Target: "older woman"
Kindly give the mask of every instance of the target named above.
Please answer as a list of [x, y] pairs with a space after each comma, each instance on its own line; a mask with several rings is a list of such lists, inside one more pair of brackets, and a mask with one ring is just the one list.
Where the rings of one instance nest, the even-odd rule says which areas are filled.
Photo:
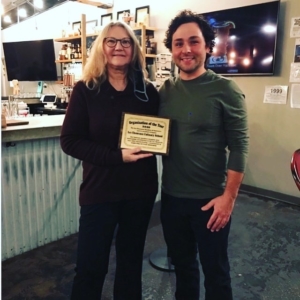
[[65, 153], [82, 161], [83, 171], [83, 180], [80, 188], [79, 203], [81, 207], [78, 243], [76, 273], [73, 284], [71, 299], [79, 299], [86, 300], [101, 299], [102, 288], [108, 268], [110, 249], [116, 227], [118, 228], [115, 242], [117, 263], [116, 268], [114, 290], [114, 299], [140, 300], [142, 292], [141, 278], [143, 254], [146, 234], [148, 225], [158, 188], [156, 157], [148, 153], [141, 153], [139, 148], [133, 149], [119, 149], [118, 145], [122, 112], [151, 115], [157, 115], [158, 111], [159, 99], [158, 93], [152, 84], [145, 79], [144, 59], [138, 42], [131, 28], [122, 22], [111, 22], [103, 30], [94, 43], [87, 63], [84, 69], [82, 79], [74, 87], [62, 129], [61, 136], [61, 147]]

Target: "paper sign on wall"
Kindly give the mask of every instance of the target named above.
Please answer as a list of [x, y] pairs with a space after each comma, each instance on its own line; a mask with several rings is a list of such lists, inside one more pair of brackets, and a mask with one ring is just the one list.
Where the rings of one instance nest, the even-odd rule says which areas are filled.
[[291, 87], [291, 94], [290, 98], [291, 102], [291, 107], [294, 108], [300, 108], [300, 84], [292, 84]]
[[286, 104], [287, 102], [287, 96], [288, 86], [281, 86], [277, 85], [279, 86], [266, 86], [265, 88], [264, 103], [282, 104]]
[[290, 76], [290, 82], [300, 82], [300, 63], [291, 63]]
[[291, 21], [290, 37], [300, 37], [300, 17], [294, 17], [296, 18], [292, 18]]

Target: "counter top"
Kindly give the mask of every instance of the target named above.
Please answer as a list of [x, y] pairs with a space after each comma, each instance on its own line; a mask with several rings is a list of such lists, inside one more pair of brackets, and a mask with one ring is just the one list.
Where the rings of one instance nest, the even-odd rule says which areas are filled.
[[59, 137], [60, 135], [61, 128], [65, 115], [55, 115], [49, 116], [45, 115], [47, 116], [25, 117], [23, 119], [29, 121], [29, 124], [25, 125], [11, 126], [5, 127], [7, 128], [2, 128], [2, 142], [12, 142], [28, 140], [34, 139], [38, 139], [52, 137]]

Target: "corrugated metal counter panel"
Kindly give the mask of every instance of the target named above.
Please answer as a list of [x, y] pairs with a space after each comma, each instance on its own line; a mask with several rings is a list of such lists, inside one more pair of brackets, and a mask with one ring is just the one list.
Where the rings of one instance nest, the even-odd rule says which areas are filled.
[[61, 150], [58, 137], [45, 139], [18, 142], [12, 147], [7, 147], [3, 142], [2, 150], [2, 260], [4, 260], [56, 240], [77, 232], [78, 228], [79, 211], [78, 198], [79, 188], [82, 178], [81, 162], [64, 154]]

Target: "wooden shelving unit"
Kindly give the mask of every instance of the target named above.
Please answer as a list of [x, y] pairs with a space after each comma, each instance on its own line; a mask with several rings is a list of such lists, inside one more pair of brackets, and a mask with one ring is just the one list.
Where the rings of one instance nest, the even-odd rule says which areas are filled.
[[145, 54], [146, 59], [147, 57], [150, 58], [155, 58], [156, 56], [156, 54]]
[[[86, 34], [86, 15], [82, 13], [81, 18], [81, 35], [72, 36], [57, 38], [53, 41], [60, 42], [67, 42], [75, 41], [80, 42], [81, 48], [82, 58], [78, 59], [66, 60], [56, 60], [55, 63], [59, 63], [62, 65], [66, 63], [78, 62], [82, 62], [82, 67], [84, 67], [86, 63], [87, 57], [86, 44], [87, 46], [87, 37], [94, 37], [99, 34]], [[142, 52], [146, 60], [146, 65], [149, 59], [152, 64], [157, 54], [146, 54], [146, 44], [147, 36], [154, 38], [154, 33], [157, 29], [153, 27], [146, 27], [144, 24], [143, 26], [137, 27], [133, 29], [134, 32], [137, 37], [140, 37], [141, 46]], [[58, 81], [59, 84], [63, 81]]]
[[68, 42], [76, 40], [81, 41], [81, 35], [77, 35], [77, 36], [66, 37], [58, 38], [54, 39], [54, 41], [59, 42]]
[[[81, 52], [82, 56], [80, 59], [62, 60], [56, 60], [55, 63], [60, 63], [60, 64], [76, 62], [82, 62], [82, 67], [84, 67], [86, 63], [87, 57], [87, 51], [86, 46], [87, 44], [86, 39], [89, 37], [93, 37], [99, 35], [97, 34], [86, 34], [86, 15], [82, 13], [81, 18], [81, 35], [79, 35], [64, 37], [54, 39], [55, 42], [67, 42], [76, 41], [80, 43], [81, 47]], [[58, 81], [59, 84], [63, 81]]]
[[157, 29], [154, 27], [147, 27], [144, 25], [142, 25], [142, 26], [134, 28], [133, 29], [134, 32], [136, 36], [140, 36], [141, 46], [142, 52], [144, 56], [146, 59], [149, 58], [154, 60], [154, 59], [156, 56], [156, 54], [147, 54], [146, 51], [146, 44], [147, 36], [154, 38], [154, 33]]
[[71, 59], [69, 60], [55, 60], [55, 63], [67, 63], [78, 62], [82, 62], [82, 59]]

